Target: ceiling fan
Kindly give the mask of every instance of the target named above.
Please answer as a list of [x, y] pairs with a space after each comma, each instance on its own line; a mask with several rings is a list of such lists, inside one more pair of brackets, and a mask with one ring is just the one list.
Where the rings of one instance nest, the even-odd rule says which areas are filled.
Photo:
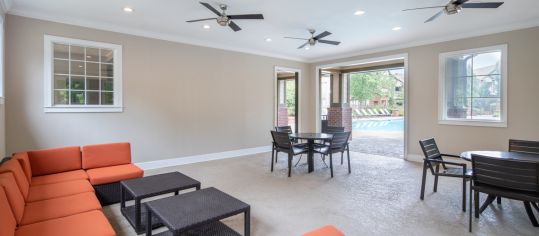
[[505, 2], [486, 2], [468, 3], [469, 0], [451, 0], [447, 5], [443, 6], [436, 6], [406, 9], [402, 11], [408, 11], [425, 9], [442, 8], [442, 10], [431, 17], [424, 22], [426, 23], [432, 21], [439, 17], [444, 13], [448, 15], [456, 14], [460, 12], [464, 8], [473, 8], [477, 9], [484, 8], [497, 8], [501, 6]]
[[283, 38], [294, 39], [302, 40], [306, 40], [308, 41], [297, 48], [300, 49], [301, 49], [308, 45], [312, 46], [316, 45], [317, 42], [326, 44], [337, 45], [338, 45], [342, 42], [326, 40], [322, 40], [322, 38], [326, 37], [332, 34], [331, 32], [325, 31], [321, 33], [316, 36], [314, 36], [314, 33], [317, 32], [313, 29], [309, 29], [309, 34], [310, 32], [311, 36], [310, 38], [303, 38], [289, 37], [285, 37]]
[[264, 19], [263, 14], [254, 14], [232, 15], [226, 15], [226, 11], [228, 7], [224, 4], [220, 4], [219, 7], [222, 11], [220, 12], [209, 4], [204, 2], [199, 2], [204, 6], [217, 15], [218, 17], [193, 20], [187, 21], [189, 23], [204, 21], [211, 20], [216, 20], [219, 25], [224, 26], [228, 26], [236, 32], [242, 29], [234, 22], [231, 20], [247, 20], [251, 19], [260, 20]]

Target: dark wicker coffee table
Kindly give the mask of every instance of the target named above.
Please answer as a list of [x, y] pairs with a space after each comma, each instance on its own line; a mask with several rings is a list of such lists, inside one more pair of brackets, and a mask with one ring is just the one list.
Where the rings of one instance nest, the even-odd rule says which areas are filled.
[[[244, 213], [244, 236], [250, 236], [250, 206], [243, 202], [215, 188], [212, 187], [167, 198], [160, 199], [146, 203], [147, 210], [146, 215], [147, 225], [152, 225], [153, 220], [156, 218], [166, 226], [170, 230], [156, 235], [160, 236], [169, 235], [202, 235], [236, 236], [241, 235], [219, 221], [238, 214]], [[152, 236], [152, 229], [147, 226], [146, 235]]]
[[[145, 232], [146, 225], [141, 224], [145, 219], [146, 214], [142, 214], [146, 211], [146, 207], [141, 207], [147, 203], [141, 203], [142, 199], [174, 192], [178, 196], [179, 191], [194, 188], [199, 191], [201, 185], [200, 182], [179, 172], [172, 172], [170, 173], [160, 174], [131, 180], [121, 181], [121, 212], [133, 227], [138, 235]], [[126, 207], [125, 201], [126, 197], [126, 192], [132, 196], [135, 202], [134, 205]], [[155, 220], [151, 228], [162, 226], [161, 221]]]

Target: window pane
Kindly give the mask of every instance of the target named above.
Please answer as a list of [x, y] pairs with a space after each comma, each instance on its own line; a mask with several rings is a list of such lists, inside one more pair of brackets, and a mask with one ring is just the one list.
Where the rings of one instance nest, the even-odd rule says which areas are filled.
[[62, 44], [58, 44], [54, 43], [53, 46], [54, 54], [54, 58], [57, 58], [68, 59], [69, 55], [69, 46], [67, 45]]
[[84, 60], [84, 49], [83, 47], [75, 46], [71, 46], [71, 52], [70, 50], [71, 56], [71, 60]]
[[99, 85], [99, 77], [87, 77], [87, 90], [100, 90]]
[[473, 71], [474, 75], [483, 75], [500, 74], [501, 68], [500, 63], [501, 65], [501, 52], [493, 52], [489, 53], [484, 53], [475, 55], [473, 59]]
[[99, 105], [99, 92], [89, 92], [91, 91], [87, 92], [87, 104], [90, 105]]
[[471, 100], [468, 98], [456, 98], [452, 100], [448, 100], [448, 102], [447, 109], [446, 114], [447, 118], [458, 119], [466, 119], [470, 117], [471, 108]]
[[71, 104], [74, 105], [83, 105], [85, 102], [85, 96], [84, 91], [71, 91]]
[[85, 69], [84, 62], [72, 61], [71, 62], [71, 74], [74, 75], [84, 75], [85, 73]]
[[69, 76], [67, 75], [55, 75], [54, 78], [54, 88], [57, 89], [68, 89], [69, 87]]
[[113, 91], [113, 79], [107, 78], [102, 78], [101, 80], [102, 84], [101, 86], [101, 90], [106, 91]]
[[101, 104], [104, 105], [113, 105], [114, 102], [113, 97], [113, 92], [101, 92]]
[[501, 99], [499, 98], [473, 98], [472, 103], [472, 119], [491, 120], [500, 120], [501, 108], [500, 110]]
[[113, 63], [113, 52], [112, 50], [102, 49], [101, 50], [101, 62], [104, 63]]
[[99, 62], [99, 49], [95, 48], [86, 48], [86, 61], [90, 61]]
[[98, 63], [86, 62], [86, 75], [91, 76], [99, 76], [99, 65]]
[[68, 103], [68, 91], [66, 90], [55, 90], [54, 93], [54, 105], [67, 105]]
[[449, 107], [453, 105], [453, 103], [454, 99], [459, 98], [463, 98], [470, 97], [471, 95], [471, 77], [459, 77], [457, 78], [447, 78], [445, 82], [445, 93], [446, 101], [448, 101], [447, 107], [448, 106]]
[[475, 97], [500, 97], [501, 95], [500, 75], [494, 75], [492, 76], [478, 76], [473, 78], [473, 91], [472, 96]]
[[71, 89], [76, 90], [84, 90], [85, 88], [85, 84], [84, 77], [76, 76], [72, 76], [71, 79]]
[[462, 55], [447, 57], [445, 61], [445, 74], [446, 78], [454, 78], [459, 77], [472, 76], [472, 55], [464, 54], [466, 55]]
[[69, 62], [66, 60], [54, 60], [54, 73], [57, 74], [69, 74]]
[[113, 71], [113, 65], [111, 64], [101, 64], [101, 76], [104, 77], [112, 77], [114, 76]]

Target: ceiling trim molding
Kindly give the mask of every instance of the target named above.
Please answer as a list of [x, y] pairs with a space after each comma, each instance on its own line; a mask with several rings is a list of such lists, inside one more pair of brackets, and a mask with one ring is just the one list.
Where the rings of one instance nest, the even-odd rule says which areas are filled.
[[22, 11], [18, 9], [11, 9], [8, 14], [13, 15], [42, 20], [65, 24], [90, 28], [95, 29], [143, 37], [168, 41], [186, 44], [230, 51], [268, 57], [288, 60], [306, 63], [308, 63], [307, 59], [266, 52], [257, 50], [246, 49], [237, 47], [233, 47], [226, 45], [207, 41], [188, 38], [186, 37], [178, 36], [133, 28], [124, 27], [107, 23], [101, 23], [92, 21], [77, 19], [71, 17], [53, 16], [47, 15], [32, 11]]
[[355, 57], [365, 55], [386, 52], [396, 50], [439, 43], [462, 39], [489, 35], [523, 29], [535, 27], [539, 26], [539, 18], [531, 20], [508, 24], [493, 28], [448, 36], [440, 37], [432, 39], [416, 41], [397, 45], [393, 45], [371, 49], [363, 50], [358, 50], [352, 53], [348, 53], [344, 54], [343, 53], [337, 54], [330, 56], [319, 57], [314, 59], [310, 59], [309, 63], [323, 64], [324, 62]]
[[0, 0], [0, 11], [2, 15], [5, 15], [11, 8], [13, 4], [13, 0]]

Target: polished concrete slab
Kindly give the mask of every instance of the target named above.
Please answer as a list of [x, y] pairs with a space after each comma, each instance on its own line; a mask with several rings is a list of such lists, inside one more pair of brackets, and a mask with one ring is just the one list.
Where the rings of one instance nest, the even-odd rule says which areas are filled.
[[[352, 153], [352, 174], [347, 173], [346, 165], [340, 166], [340, 160], [334, 160], [335, 178], [330, 178], [329, 169], [322, 162], [319, 156], [315, 156], [316, 170], [308, 175], [304, 157], [297, 167], [293, 169], [292, 177], [288, 179], [285, 154], [281, 154], [274, 172], [270, 172], [270, 153], [261, 154], [147, 171], [146, 175], [175, 171], [179, 171], [202, 182], [202, 188], [214, 186], [250, 204], [252, 208], [251, 219], [252, 235], [274, 235], [278, 236], [297, 235], [326, 224], [332, 224], [339, 228], [347, 235], [468, 235], [468, 214], [461, 211], [461, 182], [457, 179], [440, 178], [438, 193], [432, 193], [432, 177], [428, 176], [428, 182], [425, 200], [421, 201], [419, 197], [421, 174], [421, 165], [395, 158], [356, 153]], [[520, 202], [503, 199], [502, 204], [489, 207], [481, 216], [479, 220], [474, 219], [473, 224], [474, 230], [473, 235], [539, 235], [539, 228], [534, 228], [527, 217], [523, 206]], [[119, 203], [108, 207], [103, 208], [118, 235], [135, 235], [134, 231], [119, 211]], [[239, 232], [243, 230], [243, 216], [236, 216], [222, 221]]]

